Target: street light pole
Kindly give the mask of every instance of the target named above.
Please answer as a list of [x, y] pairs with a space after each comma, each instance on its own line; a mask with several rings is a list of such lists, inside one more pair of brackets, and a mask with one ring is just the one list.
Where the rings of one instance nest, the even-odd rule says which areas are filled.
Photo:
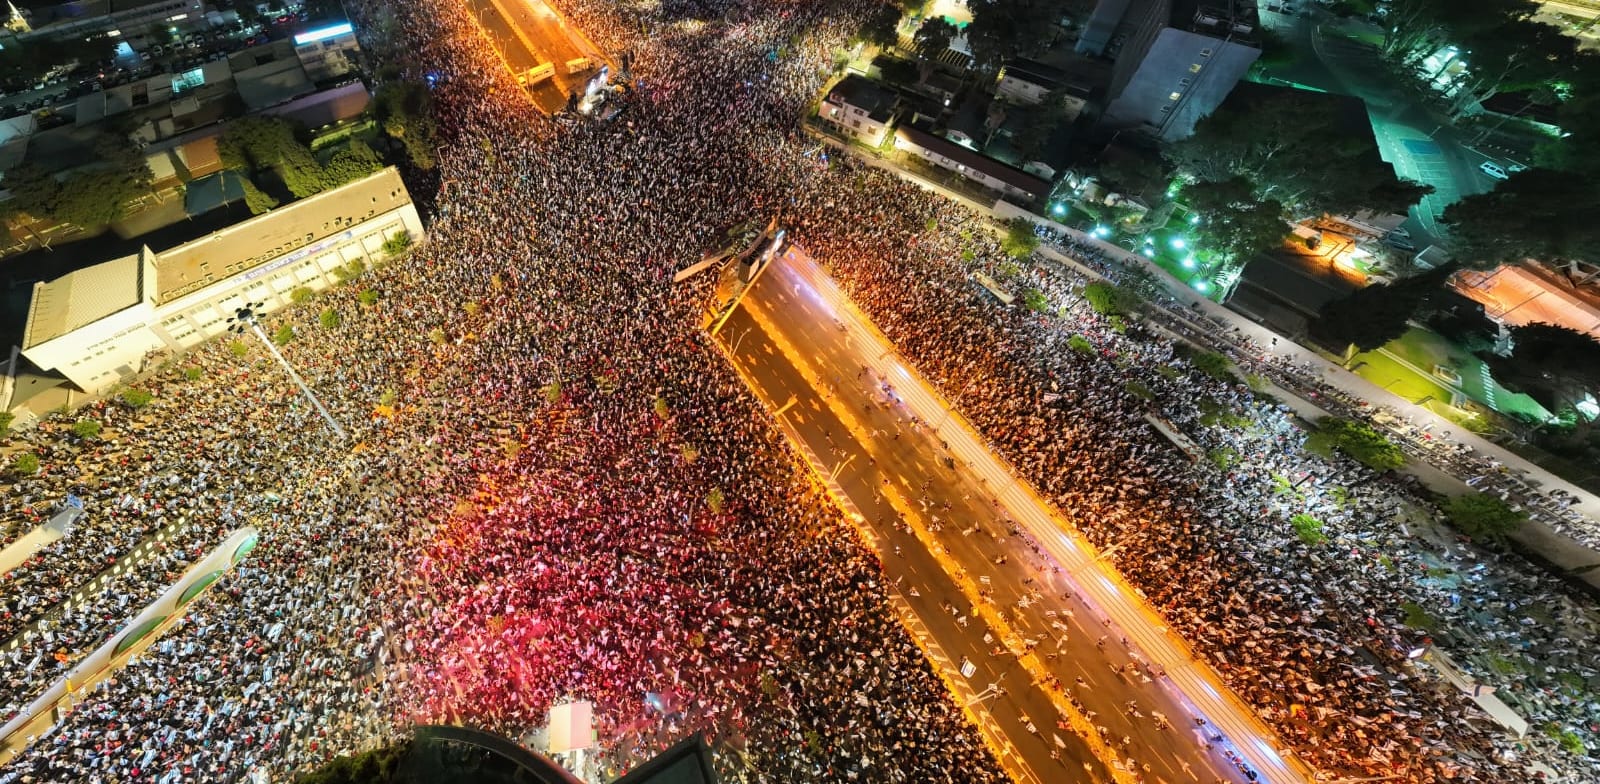
[[328, 424], [340, 441], [348, 440], [348, 435], [278, 349], [261, 327], [257, 318], [257, 312], [263, 303], [257, 302], [240, 307], [228, 321], [230, 330], [239, 335], [247, 330], [253, 333], [268, 350]]

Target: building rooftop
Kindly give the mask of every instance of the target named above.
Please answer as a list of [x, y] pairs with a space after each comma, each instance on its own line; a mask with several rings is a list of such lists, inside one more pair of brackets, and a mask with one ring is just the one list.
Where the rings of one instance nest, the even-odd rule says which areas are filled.
[[380, 213], [396, 209], [411, 201], [396, 169], [391, 167], [336, 189], [308, 197], [158, 254], [153, 298], [161, 304], [234, 274], [240, 273], [297, 248], [308, 253], [332, 238], [344, 239], [347, 227]]
[[1173, 0], [1172, 9], [1171, 27], [1220, 38], [1229, 38], [1239, 43], [1249, 43], [1254, 41], [1256, 32], [1260, 27], [1257, 0]]
[[49, 281], [35, 283], [22, 343], [24, 349], [36, 346], [137, 304], [141, 301], [143, 284], [143, 251], [137, 254], [125, 256], [72, 272]]
[[834, 103], [842, 103], [865, 110], [871, 118], [880, 122], [887, 120], [898, 96], [896, 92], [879, 83], [858, 74], [849, 74], [830, 90], [828, 100]]
[[1043, 179], [984, 155], [965, 146], [913, 127], [903, 126], [895, 130], [896, 134], [908, 142], [937, 153], [951, 160], [1034, 195], [1042, 195], [1049, 192], [1050, 184]]
[[1007, 62], [1004, 67], [1003, 72], [1004, 77], [1017, 78], [1052, 90], [1064, 85], [1066, 74], [1062, 69], [1038, 61], [1027, 59], [1016, 59]]

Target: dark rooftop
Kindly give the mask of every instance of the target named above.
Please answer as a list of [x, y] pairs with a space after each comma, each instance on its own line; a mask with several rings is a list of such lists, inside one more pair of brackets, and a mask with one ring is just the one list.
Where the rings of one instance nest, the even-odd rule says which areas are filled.
[[858, 74], [849, 74], [829, 91], [829, 101], [837, 103], [843, 103], [866, 110], [874, 120], [887, 120], [889, 112], [898, 96], [896, 92], [879, 83]]
[[984, 155], [965, 146], [913, 127], [903, 126], [895, 131], [909, 142], [937, 153], [949, 159], [1039, 197], [1049, 192], [1049, 183], [1043, 179]]

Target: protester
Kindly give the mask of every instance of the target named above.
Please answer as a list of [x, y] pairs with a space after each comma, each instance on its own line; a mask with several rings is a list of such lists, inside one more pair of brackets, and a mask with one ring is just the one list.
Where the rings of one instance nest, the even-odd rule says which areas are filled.
[[[1005, 777], [890, 610], [876, 560], [815, 485], [700, 328], [711, 282], [672, 283], [672, 273], [725, 244], [730, 229], [778, 215], [908, 356], [947, 391], [991, 441], [1098, 544], [1121, 543], [1116, 563], [1305, 759], [1343, 775], [1399, 775], [1414, 781], [1506, 781], [1540, 758], [1575, 782], [1597, 772], [1535, 737], [1519, 752], [1462, 697], [1404, 659], [1421, 638], [1400, 625], [1400, 603], [1415, 600], [1502, 657], [1524, 639], [1571, 658], [1595, 638], [1579, 607], [1529, 565], [1508, 557], [1470, 568], [1479, 555], [1406, 529], [1398, 515], [1422, 509], [1407, 485], [1307, 454], [1287, 417], [1243, 388], [1189, 369], [1157, 324], [1118, 324], [1091, 312], [1074, 293], [1085, 273], [1042, 263], [1007, 263], [981, 218], [879, 171], [824, 155], [795, 125], [869, 8], [846, 2], [639, 4], [571, 0], [558, 6], [605, 49], [634, 55], [615, 119], [548, 118], [535, 111], [460, 6], [351, 3], [363, 30], [388, 30], [399, 70], [433, 85], [443, 140], [429, 238], [409, 254], [271, 319], [296, 330], [284, 351], [353, 436], [337, 443], [260, 347], [211, 343], [145, 383], [156, 400], [140, 412], [104, 403], [101, 439], [67, 437], [64, 417], [23, 436], [44, 467], [7, 493], [8, 512], [36, 524], [73, 489], [87, 502], [78, 530], [20, 569], [4, 599], [19, 630], [164, 525], [185, 533], [143, 564], [128, 602], [101, 596], [51, 629], [77, 630], [56, 665], [69, 667], [195, 558], [241, 524], [259, 527], [262, 542], [150, 649], [103, 683], [0, 773], [0, 781], [235, 781], [259, 769], [279, 779], [403, 735], [414, 722], [463, 722], [520, 737], [544, 724], [550, 706], [575, 698], [595, 703], [602, 769], [620, 773], [694, 729], [709, 733], [724, 781], [1001, 782]], [[1231, 448], [1239, 463], [1214, 471], [1167, 449], [1140, 417], [1156, 410], [1209, 449]], [[1279, 475], [1324, 519], [1330, 543], [1315, 549], [1292, 539]], [[975, 270], [1045, 294], [1051, 314], [1004, 308], [967, 278]], [[13, 712], [57, 675], [23, 658], [0, 661]], [[1543, 595], [1563, 604], [1561, 633], [1522, 633], [1515, 606]], [[1543, 720], [1583, 732], [1584, 697], [1540, 702]], [[1468, 588], [1431, 575], [1436, 563], [1506, 594], [1450, 600]], [[1122, 274], [1089, 247], [1062, 248], [1099, 273]], [[1254, 421], [1250, 429], [1217, 425], [1203, 401]], [[1551, 676], [1529, 667], [1526, 691], [1548, 690]], [[345, 316], [333, 329], [315, 323], [325, 307]], [[382, 294], [371, 308], [357, 302], [363, 288]]]

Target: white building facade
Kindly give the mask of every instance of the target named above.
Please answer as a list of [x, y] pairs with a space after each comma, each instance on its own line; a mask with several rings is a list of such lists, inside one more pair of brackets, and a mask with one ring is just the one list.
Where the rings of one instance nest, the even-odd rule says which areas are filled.
[[143, 248], [138, 254], [112, 260], [35, 286], [21, 353], [41, 369], [60, 373], [85, 392], [97, 394], [113, 388], [160, 358], [187, 350], [226, 331], [228, 318], [244, 303], [262, 302], [267, 312], [288, 305], [296, 288], [320, 290], [337, 282], [335, 271], [358, 261], [369, 265], [386, 259], [385, 242], [399, 234], [420, 241], [425, 228], [396, 170], [391, 167], [345, 186], [301, 200], [160, 253]]

